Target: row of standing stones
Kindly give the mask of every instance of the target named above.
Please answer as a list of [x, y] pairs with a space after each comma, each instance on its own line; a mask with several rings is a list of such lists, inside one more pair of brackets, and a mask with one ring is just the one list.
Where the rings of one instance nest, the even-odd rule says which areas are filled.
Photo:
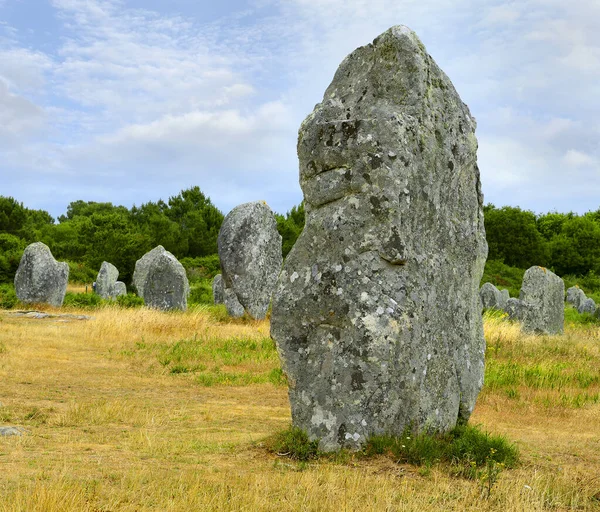
[[[216, 303], [224, 302], [231, 317], [239, 317], [246, 313], [256, 319], [265, 319], [282, 263], [282, 238], [278, 231], [274, 214], [264, 201], [257, 201], [236, 206], [225, 218], [218, 237], [218, 248], [222, 271], [214, 282], [213, 289]], [[149, 307], [162, 310], [185, 310], [190, 289], [185, 269], [174, 255], [159, 245], [147, 253], [136, 262], [133, 277], [133, 284], [138, 294]], [[68, 265], [56, 261], [45, 244], [38, 242], [26, 247], [15, 277], [15, 287], [18, 298], [25, 303], [48, 303], [55, 306], [62, 306], [66, 291], [69, 271]], [[103, 262], [96, 280], [96, 291], [103, 299], [113, 299], [127, 293], [125, 284], [117, 280], [120, 271], [109, 262]]]
[[[175, 257], [160, 245], [146, 254], [136, 262], [133, 278], [134, 287], [147, 306], [161, 310], [186, 309], [189, 286], [185, 269]], [[67, 288], [69, 272], [68, 264], [64, 262], [57, 262], [52, 255], [50, 248], [41, 242], [31, 244], [25, 249], [15, 276], [14, 284], [17, 297], [22, 303], [46, 303], [59, 308], [63, 303]], [[109, 262], [103, 262], [96, 280], [96, 291], [103, 299], [113, 299], [127, 293], [126, 285], [118, 280], [119, 270]]]
[[562, 334], [564, 327], [564, 283], [562, 279], [548, 269], [538, 266], [533, 266], [525, 272], [519, 298], [509, 298], [507, 289], [500, 291], [492, 283], [485, 283], [480, 290], [480, 297], [483, 308], [495, 308], [507, 312], [511, 320], [520, 321], [523, 332], [539, 334]]
[[[240, 205], [225, 218], [218, 242], [223, 274], [214, 281], [215, 301], [224, 301], [230, 314], [264, 317], [272, 294], [271, 332], [287, 376], [293, 422], [328, 452], [343, 447], [357, 449], [374, 434], [400, 435], [408, 426], [420, 431], [444, 432], [469, 419], [483, 383], [485, 346], [479, 289], [488, 250], [483, 223], [483, 202], [477, 158], [476, 122], [443, 71], [438, 67], [414, 32], [404, 26], [395, 26], [344, 59], [320, 102], [303, 122], [298, 134], [298, 155], [306, 215], [305, 228], [281, 267], [281, 243], [272, 214], [263, 202]], [[542, 290], [563, 285], [541, 268], [527, 275], [519, 305], [525, 319], [536, 318], [556, 305]], [[137, 287], [145, 296], [151, 273], [136, 265]], [[164, 279], [179, 279], [178, 292], [187, 290], [184, 274], [171, 268]], [[165, 262], [170, 258], [163, 248], [155, 257]], [[60, 266], [55, 273], [67, 272]]]

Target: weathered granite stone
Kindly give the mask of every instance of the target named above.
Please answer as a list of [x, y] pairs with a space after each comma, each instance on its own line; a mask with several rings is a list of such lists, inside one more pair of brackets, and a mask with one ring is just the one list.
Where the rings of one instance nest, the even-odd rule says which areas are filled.
[[480, 295], [482, 303], [483, 308], [491, 308], [502, 309], [505, 304], [506, 300], [503, 300], [502, 293], [491, 283], [487, 282], [483, 284], [480, 290]]
[[503, 290], [500, 290], [500, 294], [498, 308], [504, 310], [509, 299], [510, 298], [509, 291], [505, 289], [501, 289]]
[[184, 268], [174, 255], [167, 251], [163, 252], [153, 257], [147, 269], [145, 280], [142, 288], [144, 302], [149, 307], [165, 311], [172, 310], [181, 310], [185, 311], [187, 308], [187, 297], [189, 294], [189, 285], [186, 272]]
[[578, 286], [574, 286], [567, 289], [567, 296], [566, 301], [571, 304], [576, 308], [579, 308], [580, 304], [587, 298], [584, 292]]
[[144, 286], [149, 268], [153, 261], [158, 257], [166, 252], [163, 246], [159, 245], [147, 253], [138, 260], [136, 262], [132, 279], [136, 292], [140, 297], [144, 297]]
[[120, 281], [116, 281], [114, 284], [113, 291], [113, 295], [115, 298], [119, 296], [126, 295], [127, 295], [127, 289], [125, 283]]
[[524, 331], [541, 334], [562, 334], [564, 327], [564, 283], [562, 279], [546, 268], [534, 266], [525, 271], [519, 299], [524, 303], [534, 306], [522, 319]]
[[119, 271], [115, 266], [108, 262], [104, 261], [102, 264], [96, 279], [96, 293], [104, 299], [113, 299], [116, 297], [115, 284], [117, 281], [119, 275]]
[[272, 211], [264, 201], [257, 201], [237, 206], [225, 217], [218, 238], [218, 250], [225, 287], [232, 289], [240, 303], [253, 318], [260, 319], [266, 317], [282, 262], [282, 239], [277, 229], [277, 224]]
[[509, 298], [503, 310], [509, 315], [509, 319], [513, 321], [532, 323], [540, 314], [538, 305], [528, 303], [516, 298]]
[[222, 278], [222, 274], [217, 274], [213, 280], [212, 287], [214, 303], [217, 304], [224, 304], [224, 283]]
[[20, 301], [26, 303], [46, 303], [58, 307], [62, 305], [66, 292], [68, 282], [69, 270], [68, 264], [64, 262], [56, 262], [48, 246], [38, 241], [30, 245], [25, 249], [15, 276], [14, 283], [16, 294]]
[[588, 313], [593, 314], [596, 312], [596, 304], [594, 300], [590, 298], [586, 298], [578, 305], [577, 309], [580, 314], [584, 313]]
[[23, 430], [21, 427], [3, 426], [4, 427], [0, 427], [0, 436], [22, 436], [23, 434]]
[[401, 434], [407, 426], [430, 431], [447, 431], [470, 416], [483, 381], [484, 343], [479, 286], [487, 253], [479, 175], [476, 160], [475, 122], [448, 78], [433, 61], [414, 32], [403, 26], [394, 26], [367, 46], [357, 49], [342, 62], [322, 100], [299, 128], [300, 183], [304, 193], [306, 226], [287, 257], [274, 296], [270, 328], [288, 378], [293, 424], [307, 431], [311, 439], [319, 439], [320, 449], [357, 448], [372, 434]]
[[234, 291], [230, 288], [225, 287], [223, 290], [224, 303], [228, 312], [229, 316], [236, 318], [243, 316], [245, 311], [243, 306], [240, 304]]

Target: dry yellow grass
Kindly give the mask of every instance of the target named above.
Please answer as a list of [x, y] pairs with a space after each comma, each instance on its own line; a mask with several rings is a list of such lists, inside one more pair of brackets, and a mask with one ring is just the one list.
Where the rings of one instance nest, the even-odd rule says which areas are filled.
[[[22, 425], [27, 431], [25, 436], [0, 438], [0, 511], [67, 511], [292, 510], [327, 511], [352, 510], [591, 510], [600, 509], [600, 405], [591, 398], [578, 404], [570, 399], [583, 391], [567, 376], [579, 370], [585, 381], [600, 364], [600, 335], [597, 328], [569, 328], [564, 337], [542, 338], [522, 336], [516, 327], [493, 318], [486, 321], [486, 334], [494, 364], [499, 368], [495, 388], [484, 389], [472, 420], [490, 432], [506, 434], [520, 446], [523, 463], [518, 469], [502, 472], [488, 500], [481, 498], [478, 483], [450, 476], [443, 467], [424, 471], [381, 458], [343, 463], [319, 461], [303, 465], [270, 454], [260, 447], [261, 440], [290, 424], [286, 387], [265, 380], [243, 385], [221, 385], [253, 374], [265, 376], [277, 370], [277, 361], [267, 343], [268, 322], [220, 321], [203, 309], [181, 314], [165, 314], [144, 309], [128, 310], [106, 308], [86, 313], [94, 316], [90, 321], [33, 320], [0, 314], [0, 425]], [[502, 384], [504, 363], [535, 369], [532, 386]], [[600, 390], [600, 384], [592, 379], [584, 389], [590, 398]], [[543, 372], [564, 360], [568, 366], [556, 366], [562, 374]]]

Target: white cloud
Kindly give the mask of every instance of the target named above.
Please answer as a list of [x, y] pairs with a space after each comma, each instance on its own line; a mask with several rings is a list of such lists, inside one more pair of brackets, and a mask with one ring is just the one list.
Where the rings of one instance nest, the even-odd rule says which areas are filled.
[[583, 152], [576, 150], [570, 149], [564, 154], [563, 161], [568, 167], [578, 168], [579, 167], [586, 167], [590, 166], [597, 165], [596, 159], [592, 156]]
[[[140, 190], [148, 200], [179, 192], [174, 187], [200, 184], [224, 210], [239, 201], [263, 197], [283, 211], [300, 199], [295, 152], [298, 125], [322, 97], [340, 61], [357, 46], [364, 45], [392, 24], [406, 24], [415, 30], [439, 65], [445, 70], [478, 121], [481, 166], [485, 196], [497, 204], [512, 204], [516, 197], [522, 206], [550, 210], [562, 197], [575, 194], [575, 180], [564, 180], [564, 169], [588, 183], [587, 191], [600, 188], [600, 177], [590, 169], [600, 161], [594, 125], [598, 127], [600, 87], [600, 34], [597, 29], [600, 3], [578, 0], [568, 4], [558, 0], [429, 0], [255, 0], [246, 10], [206, 24], [174, 14], [129, 8], [122, 0], [52, 0], [62, 27], [57, 50], [51, 56], [10, 39], [0, 41], [0, 76], [5, 86], [0, 92], [0, 119], [12, 120], [10, 130], [20, 135], [21, 145], [0, 150], [3, 161], [35, 173], [41, 167], [56, 173], [71, 173], [72, 199], [104, 194], [111, 200], [111, 182], [117, 182], [123, 202], [130, 193], [138, 203]], [[6, 121], [0, 131], [6, 133]]]

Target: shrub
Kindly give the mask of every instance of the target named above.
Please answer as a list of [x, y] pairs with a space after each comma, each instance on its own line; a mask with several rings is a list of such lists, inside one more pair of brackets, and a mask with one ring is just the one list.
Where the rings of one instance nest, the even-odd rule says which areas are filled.
[[0, 308], [5, 309], [10, 309], [16, 306], [19, 302], [13, 285], [11, 284], [0, 284]]
[[67, 292], [64, 299], [63, 306], [69, 306], [78, 308], [91, 309], [97, 308], [105, 305], [108, 301], [103, 300], [100, 296], [94, 293], [88, 294], [82, 294]]
[[95, 281], [98, 273], [98, 271], [91, 268], [82, 263], [70, 261], [68, 261], [69, 269], [69, 281], [73, 283], [80, 284], [84, 284], [91, 283]]
[[193, 258], [187, 257], [180, 260], [186, 271], [189, 281], [193, 283], [203, 280], [212, 280], [216, 274], [221, 273], [220, 261], [217, 253], [212, 255]]
[[144, 299], [132, 293], [127, 293], [129, 294], [118, 296], [116, 299], [116, 303], [120, 306], [126, 308], [133, 308], [140, 307], [144, 305]]
[[204, 279], [198, 281], [191, 289], [188, 299], [188, 304], [214, 304], [212, 289], [212, 282], [208, 280]]

